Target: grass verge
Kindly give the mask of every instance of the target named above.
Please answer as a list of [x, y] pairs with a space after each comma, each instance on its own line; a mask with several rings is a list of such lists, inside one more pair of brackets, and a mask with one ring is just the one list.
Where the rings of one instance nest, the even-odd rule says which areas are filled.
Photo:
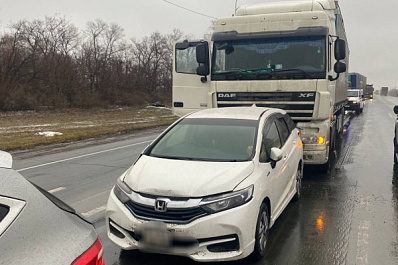
[[[147, 107], [142, 109], [130, 108], [104, 109], [80, 110], [70, 109], [61, 111], [25, 112], [14, 112], [0, 113], [0, 150], [9, 151], [16, 150], [29, 149], [38, 146], [59, 143], [64, 143], [93, 138], [120, 133], [130, 132], [136, 130], [169, 125], [178, 118], [172, 115], [171, 109]], [[53, 132], [60, 133], [63, 135], [45, 136], [39, 134], [44, 132]]]

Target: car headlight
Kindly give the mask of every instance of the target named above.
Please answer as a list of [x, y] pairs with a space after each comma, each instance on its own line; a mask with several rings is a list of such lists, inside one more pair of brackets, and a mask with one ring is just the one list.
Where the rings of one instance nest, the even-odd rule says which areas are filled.
[[213, 213], [222, 211], [236, 207], [244, 204], [248, 202], [252, 199], [254, 188], [253, 184], [251, 186], [243, 190], [222, 195], [217, 196], [209, 197], [201, 201], [201, 207]]
[[116, 196], [123, 204], [127, 203], [130, 199], [128, 195], [132, 193], [132, 190], [119, 178], [117, 181], [116, 185], [114, 187], [113, 191]]

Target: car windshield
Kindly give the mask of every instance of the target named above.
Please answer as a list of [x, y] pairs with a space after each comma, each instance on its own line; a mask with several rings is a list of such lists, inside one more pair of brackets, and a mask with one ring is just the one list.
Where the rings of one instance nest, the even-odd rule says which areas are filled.
[[358, 97], [358, 95], [359, 91], [347, 91], [347, 96], [350, 97]]
[[234, 80], [239, 79], [252, 80], [275, 79], [303, 79], [326, 78], [326, 49], [325, 45], [326, 41], [324, 36], [308, 36], [306, 37], [274, 38], [272, 39], [260, 39], [221, 41], [214, 42], [212, 77], [213, 80]]
[[158, 157], [174, 159], [189, 160], [214, 161], [226, 161], [230, 162], [251, 160], [253, 156], [258, 122], [254, 120], [224, 119], [190, 119], [188, 118], [181, 121], [171, 129], [157, 141], [149, 151], [148, 155]]

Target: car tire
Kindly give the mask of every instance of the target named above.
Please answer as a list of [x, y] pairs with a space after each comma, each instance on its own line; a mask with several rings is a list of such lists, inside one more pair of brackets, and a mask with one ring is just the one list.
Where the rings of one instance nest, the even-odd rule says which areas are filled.
[[397, 165], [398, 165], [397, 152], [396, 140], [395, 136], [393, 140], [394, 142], [394, 164]]
[[253, 254], [253, 256], [255, 260], [259, 260], [263, 258], [265, 254], [266, 250], [266, 247], [269, 236], [269, 211], [267, 205], [264, 203], [262, 203], [258, 216], [257, 220], [255, 238], [255, 244]]
[[296, 184], [295, 182], [296, 188], [296, 192], [293, 198], [293, 202], [294, 201], [298, 202], [301, 197], [302, 181], [302, 169], [301, 165], [299, 165], [297, 170], [296, 177]]
[[359, 107], [355, 110], [356, 114], [360, 114], [360, 107]]

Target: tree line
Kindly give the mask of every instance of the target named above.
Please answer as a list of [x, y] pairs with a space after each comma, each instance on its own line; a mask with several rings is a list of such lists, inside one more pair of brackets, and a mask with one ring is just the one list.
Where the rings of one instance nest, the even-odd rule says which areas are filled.
[[107, 107], [113, 105], [125, 105], [132, 106], [159, 101], [164, 102], [171, 102], [172, 74], [172, 49], [174, 41], [185, 37], [183, 33], [175, 28], [171, 34], [163, 34], [156, 32], [139, 40], [135, 39], [125, 40], [124, 29], [116, 24], [108, 23], [99, 19], [88, 23], [86, 29], [81, 31], [64, 17], [54, 16], [39, 20], [28, 21], [24, 20], [11, 24], [9, 30], [0, 36], [0, 111], [41, 109], [46, 108], [76, 108]]

